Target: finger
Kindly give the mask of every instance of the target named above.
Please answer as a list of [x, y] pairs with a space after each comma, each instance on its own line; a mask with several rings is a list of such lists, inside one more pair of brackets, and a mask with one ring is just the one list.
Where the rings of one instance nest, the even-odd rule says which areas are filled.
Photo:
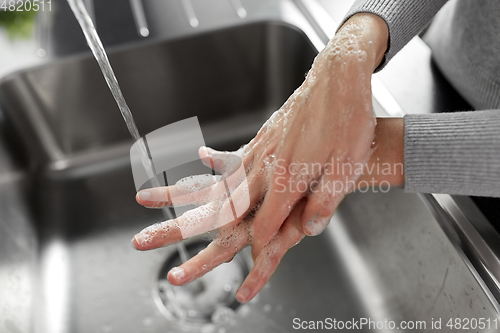
[[345, 196], [349, 191], [349, 183], [348, 178], [341, 180], [342, 176], [335, 175], [324, 173], [318, 181], [311, 184], [311, 192], [308, 196], [307, 204], [301, 219], [301, 227], [304, 233], [309, 236], [315, 236], [320, 234], [325, 229], [338, 206]]
[[[228, 228], [238, 224], [245, 218], [246, 214], [260, 199], [262, 192], [262, 178], [257, 175], [252, 176], [248, 184], [246, 180], [231, 194], [230, 199], [226, 196], [222, 197], [207, 204], [186, 212], [176, 219], [156, 224], [144, 229], [133, 238], [132, 245], [138, 250], [145, 251], [167, 246], [181, 240], [205, 233], [224, 226]], [[225, 194], [225, 185], [222, 181], [216, 185], [224, 189]], [[213, 190], [212, 192], [221, 191], [223, 190]], [[248, 201], [244, 198], [248, 196]], [[224, 202], [220, 198], [225, 198]]]
[[155, 224], [148, 227], [142, 230], [142, 231], [135, 235], [131, 242], [133, 247], [137, 250], [141, 251], [145, 251], [163, 247], [170, 245], [179, 241], [184, 240], [176, 218], [174, 219]]
[[[214, 186], [222, 177], [207, 174], [187, 177], [180, 180], [173, 186], [161, 187], [139, 191], [136, 196], [137, 203], [149, 208], [162, 208], [168, 206], [174, 206], [178, 207], [191, 204], [206, 204], [214, 197], [213, 193]], [[226, 152], [219, 152], [207, 147], [201, 147], [199, 150], [199, 155], [205, 165], [221, 173], [226, 173], [225, 178], [231, 189], [236, 188], [245, 177], [245, 168], [240, 166], [244, 165], [241, 159], [242, 153], [238, 151], [234, 153]], [[212, 197], [207, 196], [212, 193]]]
[[261, 187], [258, 183], [259, 179], [255, 177], [251, 187], [246, 178], [237, 188], [231, 191], [229, 188], [229, 184], [226, 184], [227, 189], [230, 194], [224, 202], [220, 211], [220, 215], [216, 227], [219, 228], [226, 225], [235, 225], [241, 221], [251, 209], [252, 203], [255, 204], [259, 199], [262, 193]]
[[221, 264], [226, 262], [231, 259], [249, 243], [249, 236], [245, 222], [235, 227], [231, 228], [220, 234], [217, 237], [207, 248], [190, 259], [179, 267], [171, 269], [167, 276], [169, 281], [174, 285], [183, 285], [197, 279]]
[[245, 153], [243, 148], [235, 152], [225, 152], [217, 151], [211, 148], [207, 147], [200, 147], [199, 152], [198, 151], [201, 161], [208, 167], [222, 174], [227, 172], [236, 166], [237, 169], [244, 159], [249, 161], [252, 159], [249, 157], [244, 157]]
[[274, 178], [271, 182], [269, 190], [255, 218], [254, 225], [254, 231], [257, 236], [252, 247], [252, 253], [255, 257], [262, 249], [275, 235], [298, 201], [304, 196], [305, 192], [299, 190], [297, 186], [287, 186], [289, 183], [290, 176], [280, 176]]
[[174, 206], [178, 207], [191, 204], [199, 205], [208, 203], [209, 195], [213, 190], [215, 186], [220, 179], [220, 176], [206, 175], [196, 175], [179, 180], [175, 185], [169, 186], [146, 189], [138, 192], [136, 196], [136, 201], [140, 204], [148, 208], [161, 208], [169, 206]]
[[132, 244], [137, 250], [146, 251], [170, 245], [181, 240], [214, 230], [217, 220], [219, 207], [214, 203], [210, 203], [188, 211], [183, 214], [178, 218], [153, 225], [144, 229], [133, 237]]
[[[143, 190], [137, 193], [136, 198], [138, 203], [148, 208], [161, 208], [169, 206], [179, 207], [192, 204], [198, 205], [205, 204], [213, 200], [218, 199], [223, 196], [232, 191], [246, 178], [245, 168], [240, 164], [240, 167], [224, 177], [210, 174], [190, 176], [179, 180], [175, 185], [148, 189]], [[225, 184], [219, 184], [222, 179]]]
[[253, 268], [239, 289], [236, 296], [238, 300], [243, 303], [247, 302], [253, 298], [263, 287], [267, 282], [276, 269], [279, 263], [287, 251], [301, 241], [305, 236], [302, 232], [300, 226], [300, 218], [305, 205], [304, 200], [301, 200], [285, 221], [278, 235], [267, 245], [263, 249], [257, 257]]
[[[224, 201], [214, 200], [207, 204], [188, 211], [176, 219], [163, 222], [146, 228], [133, 237], [132, 243], [135, 248], [142, 251], [154, 249], [170, 245], [181, 240], [195, 236], [225, 226], [229, 228], [238, 224], [245, 218], [246, 214], [260, 199], [262, 192], [262, 178], [255, 175], [250, 178], [248, 185], [246, 179], [231, 195], [231, 200], [226, 196]], [[246, 208], [246, 200], [241, 198], [247, 196], [250, 203]], [[224, 184], [221, 182], [216, 185], [223, 188]], [[234, 214], [235, 211], [237, 215], [235, 219]]]
[[[263, 188], [264, 180], [260, 173], [254, 171], [238, 185], [236, 189], [231, 189], [229, 194], [223, 202], [219, 211], [219, 215], [215, 227], [219, 229], [230, 228], [235, 226], [242, 222], [248, 215], [252, 211], [254, 211], [261, 201], [263, 193]], [[226, 184], [226, 189], [231, 186]]]
[[[162, 188], [156, 191], [145, 190], [138, 193], [138, 201], [148, 207], [159, 208], [169, 205], [178, 207], [189, 204], [203, 204], [219, 198], [219, 196], [232, 192], [246, 177], [246, 171], [245, 166], [240, 157], [241, 153], [231, 153], [225, 152], [218, 154], [213, 154], [214, 150], [202, 146], [199, 151], [200, 158], [214, 170], [223, 171], [223, 176], [211, 175], [200, 175], [187, 177], [180, 180], [173, 186]], [[224, 181], [224, 186], [215, 184], [222, 180]], [[211, 161], [206, 163], [207, 158]]]

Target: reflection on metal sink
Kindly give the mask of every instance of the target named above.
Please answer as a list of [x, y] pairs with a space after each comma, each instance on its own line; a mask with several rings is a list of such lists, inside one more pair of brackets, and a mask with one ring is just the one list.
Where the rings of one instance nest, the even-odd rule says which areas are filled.
[[[30, 195], [25, 198], [33, 211], [33, 222], [39, 243], [38, 262], [30, 280], [37, 286], [27, 298], [32, 299], [35, 331], [43, 332], [162, 332], [180, 329], [165, 317], [155, 303], [158, 274], [175, 247], [140, 254], [129, 247], [130, 237], [140, 229], [163, 218], [159, 212], [145, 209], [134, 203], [135, 192], [127, 152], [131, 144], [126, 128], [93, 59], [87, 56], [66, 60], [12, 75], [0, 84], [0, 102], [11, 122], [15, 138], [24, 142], [27, 159], [34, 168]], [[321, 236], [306, 239], [287, 254], [269, 283], [254, 302], [237, 308], [235, 319], [224, 324], [229, 332], [289, 332], [309, 321], [332, 319], [350, 321], [368, 317], [374, 320], [426, 320], [429, 332], [432, 318], [495, 318], [494, 307], [419, 196], [394, 190], [387, 193], [354, 193], [344, 201], [329, 227]], [[269, 22], [236, 27], [190, 38], [115, 51], [110, 58], [142, 134], [196, 114], [199, 118], [207, 144], [220, 149], [235, 149], [250, 139], [271, 112], [276, 109], [301, 82], [317, 51], [303, 32], [289, 25]], [[218, 331], [219, 327], [203, 326], [199, 331]], [[16, 327], [15, 319], [9, 318], [8, 328]], [[17, 302], [13, 291], [6, 302]]]

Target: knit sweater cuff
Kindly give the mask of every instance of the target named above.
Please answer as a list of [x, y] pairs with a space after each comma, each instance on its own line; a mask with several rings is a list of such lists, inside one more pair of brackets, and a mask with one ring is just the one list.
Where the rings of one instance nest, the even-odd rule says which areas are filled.
[[376, 72], [382, 69], [394, 55], [398, 52], [429, 23], [432, 18], [446, 2], [448, 0], [421, 0], [417, 1], [413, 0], [356, 0], [339, 26], [339, 28], [353, 15], [359, 13], [373, 13], [384, 19], [388, 26], [389, 30], [389, 44], [384, 59], [374, 72]]
[[464, 195], [491, 196], [498, 196], [500, 189], [500, 110], [460, 112], [421, 115], [415, 114], [405, 116], [405, 188], [406, 192], [442, 193]]

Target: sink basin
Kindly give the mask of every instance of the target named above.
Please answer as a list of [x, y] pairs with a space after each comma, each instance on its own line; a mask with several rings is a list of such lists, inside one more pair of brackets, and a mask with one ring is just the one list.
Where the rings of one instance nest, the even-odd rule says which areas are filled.
[[[315, 50], [302, 33], [288, 26], [268, 23], [233, 28], [186, 39], [110, 51], [110, 60], [138, 127], [143, 135], [168, 124], [194, 116], [198, 116], [207, 143], [225, 149], [232, 149], [252, 138], [268, 116], [284, 102], [291, 91], [301, 83], [312, 62]], [[56, 169], [66, 168], [77, 164], [95, 162], [107, 157], [113, 159], [131, 146], [131, 138], [95, 60], [88, 55], [69, 59], [10, 76], [2, 81], [2, 106], [11, 116], [15, 127], [20, 128], [32, 158], [39, 164], [47, 164]]]
[[[73, 332], [161, 332], [169, 331], [218, 332], [288, 332], [328, 318], [345, 321], [367, 318], [374, 320], [425, 320], [429, 332], [432, 318], [443, 318], [443, 332], [448, 318], [497, 318], [494, 304], [450, 242], [433, 215], [418, 195], [392, 190], [387, 193], [354, 193], [343, 202], [326, 231], [320, 236], [306, 239], [287, 254], [268, 284], [253, 302], [235, 307], [235, 316], [230, 321], [216, 325], [206, 324], [187, 329], [171, 321], [158, 304], [158, 277], [167, 260], [176, 252], [175, 246], [141, 254], [130, 247], [130, 239], [138, 230], [164, 218], [159, 211], [145, 209], [134, 202], [135, 189], [127, 153], [132, 141], [94, 60], [86, 54], [10, 75], [0, 83], [0, 105], [5, 114], [4, 128], [9, 129], [9, 149], [27, 169], [25, 187], [18, 196], [33, 232], [28, 248], [32, 250], [32, 259], [19, 274], [25, 288], [21, 290], [15, 279], [0, 299], [0, 310], [19, 305], [21, 292], [25, 311], [17, 315], [7, 311], [7, 318], [0, 322], [0, 331]], [[220, 149], [236, 149], [251, 138], [271, 112], [278, 108], [302, 81], [317, 51], [303, 32], [289, 24], [268, 21], [221, 30], [188, 38], [113, 50], [110, 59], [142, 135], [170, 123], [198, 115], [207, 145]], [[0, 252], [13, 259], [22, 244], [12, 238], [0, 238]], [[14, 270], [16, 261], [0, 261], [0, 272]], [[7, 219], [1, 221], [0, 230], [10, 228]], [[358, 331], [371, 331], [367, 326]]]

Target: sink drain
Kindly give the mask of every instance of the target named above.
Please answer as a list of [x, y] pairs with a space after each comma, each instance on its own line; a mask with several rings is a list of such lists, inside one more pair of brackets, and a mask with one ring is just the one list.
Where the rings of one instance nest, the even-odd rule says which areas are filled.
[[[167, 279], [167, 274], [169, 270], [182, 264], [180, 255], [176, 252], [168, 258], [160, 271], [157, 286], [157, 291], [161, 302], [157, 302], [163, 313], [171, 320], [180, 324], [197, 325], [216, 324], [228, 321], [234, 316], [236, 310], [240, 304], [236, 299], [236, 291], [247, 276], [252, 262], [249, 253], [244, 250], [236, 255], [232, 261], [221, 265], [206, 274], [201, 278], [183, 286], [172, 286]], [[191, 258], [206, 247], [208, 243], [203, 241], [187, 244], [187, 250]]]

